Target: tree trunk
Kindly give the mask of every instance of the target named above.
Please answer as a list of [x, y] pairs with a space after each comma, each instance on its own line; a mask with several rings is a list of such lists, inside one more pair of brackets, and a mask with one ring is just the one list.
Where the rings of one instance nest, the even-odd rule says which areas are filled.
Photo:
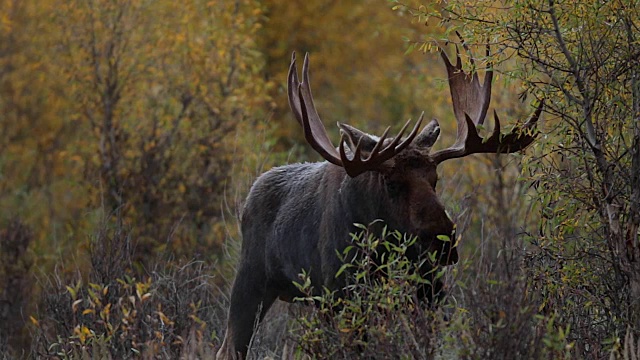
[[635, 332], [640, 332], [640, 266], [638, 266], [638, 262], [636, 262], [634, 268], [630, 271], [629, 275], [630, 295], [630, 316]]
[[632, 115], [633, 133], [633, 139], [631, 151], [632, 156], [631, 173], [631, 194], [629, 208], [629, 214], [624, 241], [626, 246], [627, 254], [627, 258], [630, 264], [630, 272], [629, 277], [631, 293], [631, 302], [632, 320], [636, 331], [640, 331], [640, 236], [639, 232], [640, 220], [640, 72], [638, 68], [640, 64], [635, 51], [637, 46], [632, 45], [637, 43], [633, 29], [633, 23], [631, 19], [627, 18], [625, 22], [627, 31], [628, 40], [630, 44], [629, 53], [631, 64]]

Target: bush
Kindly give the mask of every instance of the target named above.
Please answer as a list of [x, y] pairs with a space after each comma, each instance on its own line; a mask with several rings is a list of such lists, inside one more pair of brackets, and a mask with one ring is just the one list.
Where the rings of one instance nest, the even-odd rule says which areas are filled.
[[[573, 358], [573, 343], [568, 338], [571, 329], [558, 319], [557, 313], [544, 307], [544, 296], [536, 290], [536, 283], [530, 279], [524, 266], [525, 253], [504, 251], [494, 259], [491, 270], [484, 268], [472, 259], [447, 269], [435, 265], [424, 277], [417, 270], [426, 262], [433, 262], [436, 254], [430, 254], [421, 264], [410, 260], [406, 254], [417, 239], [394, 231], [385, 231], [379, 239], [363, 226], [361, 233], [352, 236], [352, 244], [339, 254], [344, 264], [336, 276], [345, 276], [347, 286], [341, 291], [323, 290], [320, 294], [312, 288], [309, 275], [303, 272], [298, 287], [305, 295], [297, 302], [316, 305], [299, 310], [291, 334], [292, 342], [297, 343], [296, 357], [307, 356], [320, 359], [335, 358], [345, 359], [362, 358], [373, 359], [454, 358], [477, 359], [560, 359]], [[429, 289], [435, 301], [431, 303], [419, 298], [420, 289], [425, 286]], [[508, 271], [504, 268], [515, 263], [522, 265]]]
[[141, 281], [127, 276], [107, 284], [89, 283], [85, 284], [80, 280], [74, 285], [61, 289], [54, 289], [53, 293], [47, 296], [46, 307], [41, 319], [34, 319], [37, 334], [34, 348], [37, 355], [44, 358], [75, 358], [84, 357], [124, 359], [141, 356], [145, 358], [156, 357], [170, 359], [193, 354], [203, 357], [213, 356], [213, 350], [219, 331], [214, 327], [219, 321], [218, 305], [212, 303], [214, 288], [210, 282], [209, 269], [198, 262], [192, 262], [180, 267], [172, 267], [166, 274], [154, 273]]
[[[427, 259], [418, 264], [410, 260], [407, 253], [417, 239], [397, 232], [384, 230], [381, 238], [377, 238], [367, 228], [362, 227], [363, 231], [352, 236], [352, 243], [339, 256], [344, 264], [335, 276], [344, 276], [347, 285], [340, 292], [324, 289], [321, 295], [315, 295], [308, 273], [301, 273], [301, 283], [297, 285], [305, 296], [296, 301], [316, 305], [315, 309], [296, 318], [297, 329], [292, 332], [293, 341], [298, 344], [298, 355], [302, 353], [314, 358], [342, 358], [346, 359], [361, 358], [388, 358], [391, 354], [398, 358], [432, 358], [436, 347], [436, 331], [446, 320], [442, 309], [437, 309], [418, 297], [421, 287], [429, 288], [427, 295], [435, 295], [436, 301], [445, 305], [447, 297], [440, 295], [442, 278], [445, 272], [443, 268], [435, 266], [423, 277], [418, 270], [426, 265]], [[435, 264], [435, 253], [428, 256]]]
[[42, 299], [39, 314], [31, 319], [34, 326], [32, 349], [32, 356], [40, 358], [67, 359], [87, 357], [105, 359], [151, 358], [172, 359], [180, 357], [211, 358], [223, 324], [225, 304], [219, 303], [219, 290], [213, 280], [213, 269], [202, 262], [195, 261], [166, 263], [159, 262], [154, 271], [146, 272], [136, 268], [131, 260], [134, 249], [130, 233], [119, 220], [114, 226], [104, 224], [93, 239], [90, 248], [90, 262], [92, 267], [87, 280], [81, 277], [65, 282], [62, 275], [56, 274], [49, 276]]
[[456, 281], [458, 285], [452, 293], [458, 304], [451, 322], [442, 331], [445, 344], [444, 348], [455, 352], [458, 358], [473, 359], [567, 359], [574, 358], [574, 343], [568, 339], [571, 328], [565, 323], [558, 320], [559, 316], [555, 309], [546, 308], [544, 294], [539, 291], [522, 266], [510, 271], [505, 271], [505, 264], [522, 263], [522, 254], [510, 254], [506, 251], [494, 260], [492, 271], [480, 268], [473, 260], [469, 261], [470, 266], [463, 270], [467, 277]]

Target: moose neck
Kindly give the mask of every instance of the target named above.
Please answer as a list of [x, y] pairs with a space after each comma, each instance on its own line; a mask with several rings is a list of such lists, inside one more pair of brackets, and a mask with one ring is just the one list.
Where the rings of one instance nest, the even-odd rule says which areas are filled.
[[358, 223], [366, 226], [377, 220], [384, 219], [386, 225], [390, 227], [398, 227], [401, 225], [393, 220], [397, 218], [397, 214], [393, 214], [394, 205], [388, 194], [384, 175], [376, 171], [370, 171], [353, 178], [347, 175], [345, 171], [337, 167], [333, 167], [338, 169], [342, 175], [342, 179], [337, 194], [341, 209], [345, 216], [345, 220], [350, 221], [349, 226], [354, 223]]

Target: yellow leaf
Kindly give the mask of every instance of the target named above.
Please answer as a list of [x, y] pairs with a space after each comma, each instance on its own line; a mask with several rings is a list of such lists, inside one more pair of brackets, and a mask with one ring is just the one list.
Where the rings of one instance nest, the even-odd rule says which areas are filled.
[[169, 319], [163, 312], [159, 311], [157, 313], [159, 316], [162, 322], [166, 325], [172, 325], [175, 323]]
[[85, 309], [82, 313], [82, 315], [86, 315], [91, 313], [95, 313], [94, 309]]
[[103, 320], [108, 319], [110, 313], [111, 303], [109, 303], [104, 307], [100, 313], [100, 316]]
[[76, 297], [76, 293], [75, 289], [69, 286], [66, 286], [67, 291], [71, 294], [72, 298], [75, 298]]

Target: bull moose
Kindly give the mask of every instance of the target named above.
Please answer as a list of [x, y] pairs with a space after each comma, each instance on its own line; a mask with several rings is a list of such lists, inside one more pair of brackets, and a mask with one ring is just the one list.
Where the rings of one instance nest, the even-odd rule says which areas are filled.
[[534, 140], [536, 124], [542, 111], [542, 101], [527, 122], [508, 134], [501, 134], [499, 119], [494, 111], [495, 124], [493, 134], [484, 140], [478, 133], [476, 126], [483, 123], [489, 106], [493, 73], [488, 69], [481, 85], [478, 75], [464, 73], [459, 52], [454, 66], [445, 53], [441, 51], [448, 75], [448, 79], [457, 125], [457, 139], [451, 147], [431, 153], [431, 148], [441, 132], [435, 118], [418, 133], [424, 113], [419, 118], [407, 136], [402, 137], [411, 121], [407, 121], [399, 134], [391, 139], [387, 137], [389, 128], [378, 138], [346, 124], [337, 123], [342, 137], [337, 148], [331, 142], [315, 107], [309, 81], [309, 57], [305, 55], [301, 83], [298, 78], [295, 53], [293, 53], [288, 75], [288, 99], [293, 114], [303, 129], [306, 142], [327, 161], [314, 163], [297, 163], [274, 168], [261, 175], [254, 183], [246, 200], [241, 218], [241, 228], [243, 240], [239, 267], [232, 289], [226, 334], [217, 358], [242, 358], [246, 356], [256, 320], [260, 321], [277, 298], [288, 302], [302, 295], [294, 285], [303, 269], [309, 274], [314, 289], [330, 288], [338, 291], [342, 280], [335, 275], [341, 265], [337, 254], [350, 244], [350, 233], [356, 232], [355, 223], [367, 224], [381, 218], [389, 228], [417, 236], [413, 251], [417, 261], [428, 252], [437, 251], [440, 265], [455, 264], [458, 259], [457, 249], [439, 235], [454, 236], [455, 226], [436, 194], [437, 166], [444, 161], [477, 153], [508, 153], [522, 150]]

